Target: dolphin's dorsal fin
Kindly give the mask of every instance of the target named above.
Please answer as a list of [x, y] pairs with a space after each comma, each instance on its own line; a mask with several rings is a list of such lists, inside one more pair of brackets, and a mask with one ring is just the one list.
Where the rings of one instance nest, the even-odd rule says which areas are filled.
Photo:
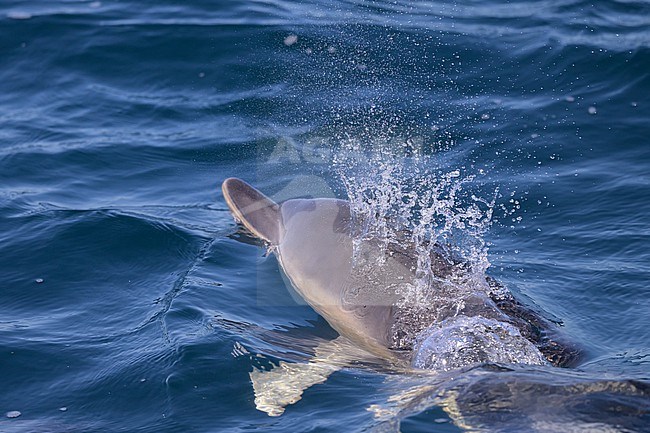
[[268, 242], [272, 245], [276, 245], [280, 242], [283, 231], [281, 217], [280, 206], [256, 189], [242, 180], [237, 178], [227, 178], [222, 185], [222, 191], [227, 204], [236, 219], [239, 221], [256, 236]]

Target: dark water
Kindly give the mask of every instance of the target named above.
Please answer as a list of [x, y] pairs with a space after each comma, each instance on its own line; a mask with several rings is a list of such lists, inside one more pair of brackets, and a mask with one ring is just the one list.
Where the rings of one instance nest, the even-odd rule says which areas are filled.
[[[258, 353], [269, 362], [301, 360], [318, 341], [336, 335], [308, 306], [293, 304], [272, 256], [265, 257], [263, 247], [240, 242], [218, 187], [224, 178], [238, 175], [277, 198], [308, 194], [344, 195], [327, 152], [340, 140], [418, 142], [443, 170], [484, 171], [477, 179], [485, 192], [500, 188], [493, 224], [489, 232], [491, 273], [521, 297], [563, 323], [563, 333], [584, 348], [585, 359], [575, 370], [491, 374], [462, 388], [466, 407], [481, 412], [496, 389], [526, 377], [531, 391], [511, 413], [529, 413], [531, 407], [550, 407], [543, 419], [549, 424], [578, 419], [584, 431], [597, 431], [603, 424], [619, 431], [650, 431], [650, 246], [650, 3], [641, 0], [508, 2], [268, 1], [4, 1], [0, 12], [0, 431], [363, 431], [376, 425], [368, 406], [382, 403], [401, 389], [395, 378], [371, 368], [345, 369], [309, 391], [279, 419], [256, 410], [248, 374]], [[403, 412], [402, 432], [460, 431], [440, 405], [433, 402]], [[522, 431], [514, 420], [484, 415], [467, 421], [493, 431]], [[605, 383], [600, 392], [583, 392], [563, 406], [568, 390], [581, 388], [576, 383]], [[232, 356], [237, 342], [253, 355]], [[21, 411], [18, 418], [4, 417], [9, 411]]]

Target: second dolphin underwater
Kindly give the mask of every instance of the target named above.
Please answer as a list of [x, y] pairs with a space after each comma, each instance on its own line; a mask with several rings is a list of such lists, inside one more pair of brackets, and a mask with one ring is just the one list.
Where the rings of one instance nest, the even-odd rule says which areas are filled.
[[[485, 277], [484, 290], [467, 289], [461, 304], [428, 306], [405, 304], [402, 287], [415, 281], [416, 253], [408, 242], [383, 248], [369, 240], [363, 246], [361, 255], [355, 255], [353, 219], [348, 201], [333, 199], [292, 199], [278, 204], [242, 180], [230, 177], [222, 183], [223, 195], [235, 219], [254, 235], [269, 244], [285, 274], [301, 297], [341, 335], [335, 341], [316, 350], [314, 361], [305, 365], [284, 363], [276, 372], [255, 372], [251, 374], [256, 393], [256, 406], [270, 415], [281, 415], [285, 406], [296, 401], [307, 387], [325, 380], [329, 374], [344, 365], [346, 357], [359, 356], [368, 353], [404, 368], [450, 370], [478, 363], [518, 363], [540, 365], [568, 366], [577, 360], [578, 352], [558, 338], [556, 326], [514, 298], [512, 294], [491, 278]], [[463, 266], [432, 247], [431, 254], [432, 274], [441, 280]], [[281, 383], [288, 380], [293, 384]]]

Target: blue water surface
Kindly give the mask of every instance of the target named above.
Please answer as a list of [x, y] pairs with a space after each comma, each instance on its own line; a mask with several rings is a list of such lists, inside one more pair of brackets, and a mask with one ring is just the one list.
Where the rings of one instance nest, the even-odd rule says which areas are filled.
[[[584, 422], [610, 423], [624, 431], [650, 431], [650, 94], [650, 3], [644, 0], [442, 1], [331, 0], [151, 1], [4, 0], [0, 10], [0, 432], [106, 432], [369, 431], [377, 422], [368, 406], [384, 402], [396, 392], [384, 373], [372, 368], [346, 368], [310, 390], [281, 417], [271, 418], [256, 409], [249, 373], [257, 363], [302, 362], [319, 341], [337, 336], [322, 318], [288, 291], [273, 255], [238, 232], [218, 187], [226, 177], [239, 176], [277, 199], [306, 195], [345, 196], [345, 191], [333, 168], [331, 147], [354, 138], [363, 143], [416, 141], [441, 169], [477, 173], [476, 186], [488, 195], [499, 189], [492, 225], [485, 237], [490, 246], [490, 273], [525, 301], [562, 324], [562, 332], [585, 352], [581, 365], [548, 382], [560, 385], [576, 377], [638, 383], [639, 395], [607, 395], [574, 408]], [[438, 404], [430, 404], [403, 414], [402, 432], [454, 432], [463, 429]], [[481, 428], [490, 431], [514, 431], [496, 417]]]

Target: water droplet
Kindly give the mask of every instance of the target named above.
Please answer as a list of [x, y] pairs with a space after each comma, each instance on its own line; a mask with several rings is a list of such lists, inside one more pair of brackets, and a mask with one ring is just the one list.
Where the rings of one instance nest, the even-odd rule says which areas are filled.
[[588, 109], [588, 113], [592, 115], [595, 115], [597, 112], [597, 110], [595, 106], [590, 106]]
[[20, 411], [9, 411], [6, 413], [6, 417], [9, 418], [16, 418], [22, 415]]
[[295, 44], [298, 40], [298, 36], [293, 34], [286, 36], [284, 40], [284, 45], [289, 46], [291, 46]]
[[569, 95], [565, 97], [565, 101], [571, 103], [575, 101], [575, 97], [570, 95]]
[[66, 407], [61, 407], [60, 406], [59, 411], [64, 412], [65, 412], [69, 409]]
[[44, 282], [44, 279], [42, 278], [36, 278], [35, 281], [36, 283], [40, 284]]

